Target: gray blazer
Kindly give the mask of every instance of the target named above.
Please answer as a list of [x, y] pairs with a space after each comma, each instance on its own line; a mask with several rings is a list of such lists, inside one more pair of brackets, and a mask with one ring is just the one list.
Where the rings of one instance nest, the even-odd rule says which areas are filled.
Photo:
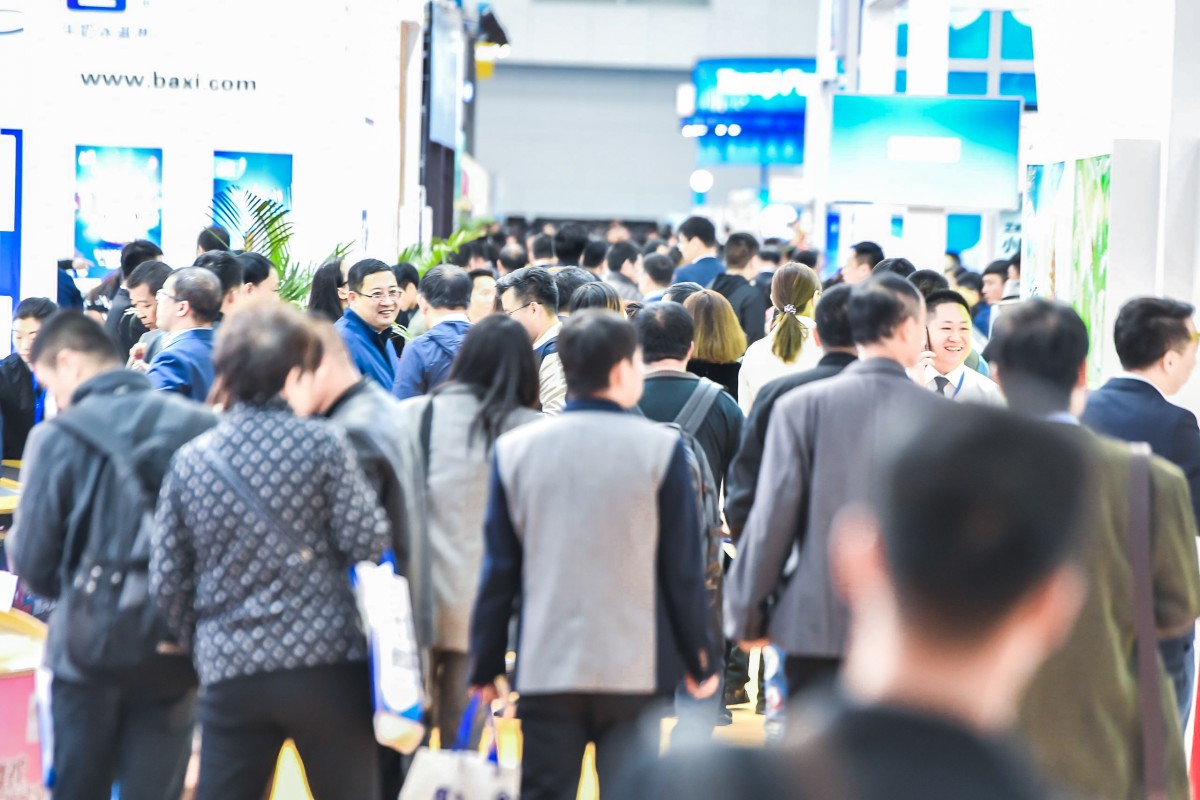
[[726, 635], [735, 641], [767, 637], [792, 656], [839, 657], [843, 654], [849, 614], [834, 589], [829, 566], [829, 534], [836, 515], [849, 504], [866, 499], [873, 469], [884, 451], [887, 434], [924, 411], [947, 401], [913, 382], [898, 362], [876, 357], [853, 364], [836, 377], [797, 388], [779, 399], [770, 420], [756, 496], [734, 562], [726, 578], [725, 599]]

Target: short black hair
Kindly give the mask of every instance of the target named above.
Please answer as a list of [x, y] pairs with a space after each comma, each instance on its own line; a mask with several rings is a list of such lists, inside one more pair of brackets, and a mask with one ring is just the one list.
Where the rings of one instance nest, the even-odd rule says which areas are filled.
[[849, 285], [840, 284], [823, 292], [814, 312], [814, 318], [822, 347], [827, 348], [834, 347], [849, 348], [855, 345], [846, 309], [853, 289]]
[[1009, 264], [1009, 260], [997, 260], [991, 262], [984, 270], [982, 276], [993, 275], [999, 275], [1002, 279], [1007, 280]]
[[699, 216], [691, 216], [680, 225], [677, 232], [679, 237], [690, 239], [698, 239], [707, 247], [715, 247], [717, 243], [716, 238], [716, 228], [711, 219]]
[[594, 237], [590, 237], [587, 241], [583, 252], [580, 261], [581, 266], [590, 270], [595, 270], [602, 266], [605, 262], [605, 258], [609, 248], [608, 244], [604, 240]]
[[244, 283], [257, 286], [264, 282], [275, 269], [273, 262], [265, 256], [257, 252], [247, 251], [236, 256], [242, 267]]
[[211, 251], [203, 254], [196, 259], [193, 266], [205, 268], [219, 278], [221, 293], [223, 297], [233, 291], [240, 289], [245, 283], [242, 265], [237, 256], [227, 251]]
[[120, 366], [123, 362], [115, 343], [99, 323], [80, 312], [72, 310], [63, 310], [46, 318], [31, 348], [30, 363], [54, 365], [60, 352], [70, 350], [88, 356], [97, 363]]
[[912, 284], [896, 275], [883, 272], [854, 287], [847, 305], [847, 314], [854, 343], [860, 345], [878, 342], [893, 335], [897, 327], [906, 320], [917, 317], [923, 298]]
[[641, 256], [641, 250], [631, 241], [625, 240], [614, 243], [608, 250], [606, 258], [608, 268], [611, 272], [618, 273], [627, 261], [636, 263]]
[[944, 252], [946, 257], [952, 259], [957, 269], [962, 267], [962, 263], [961, 257], [959, 253], [955, 251], [948, 250]]
[[[511, 244], [504, 247], [499, 251], [498, 260], [500, 265], [506, 273], [511, 273], [523, 268], [528, 264], [529, 260], [524, 248], [517, 244]], [[547, 257], [552, 257], [552, 253]]]
[[533, 259], [538, 260], [554, 258], [555, 254], [554, 243], [554, 239], [549, 235], [544, 233], [540, 233], [533, 238], [531, 247]]
[[174, 272], [167, 278], [174, 280], [172, 294], [177, 300], [188, 302], [194, 315], [203, 322], [210, 323], [219, 315], [224, 296], [223, 288], [216, 274], [206, 267], [187, 267]]
[[982, 277], [977, 273], [969, 271], [965, 271], [956, 275], [955, 281], [960, 287], [977, 292], [982, 292]]
[[931, 314], [935, 312], [937, 307], [946, 304], [957, 304], [967, 311], [969, 318], [971, 310], [970, 306], [962, 295], [950, 289], [933, 291], [926, 298], [926, 305], [927, 311]]
[[974, 642], [986, 638], [1027, 595], [1063, 566], [1078, 557], [1083, 534], [1080, 522], [1089, 488], [1087, 459], [1081, 443], [1060, 426], [1022, 418], [1006, 411], [965, 404], [948, 404], [927, 417], [891, 426], [904, 437], [898, 447], [886, 447], [880, 478], [874, 481], [873, 503], [881, 522], [884, 554], [902, 616], [925, 634], [947, 642]]
[[535, 266], [522, 268], [502, 277], [496, 284], [497, 297], [508, 291], [513, 291], [520, 304], [536, 302], [556, 314], [559, 307], [559, 294], [555, 277], [547, 269]]
[[145, 261], [156, 260], [164, 254], [157, 244], [147, 240], [140, 239], [129, 242], [122, 247], [120, 258], [120, 266], [123, 278], [128, 278], [135, 268]]
[[391, 266], [378, 259], [368, 258], [359, 261], [352, 265], [347, 274], [347, 284], [350, 291], [361, 294], [366, 277], [382, 272], [392, 273], [395, 278], [396, 274]]
[[882, 249], [877, 243], [870, 241], [863, 241], [852, 245], [852, 249], [856, 261], [866, 264], [872, 268], [886, 257]]
[[1088, 331], [1081, 318], [1069, 305], [1040, 298], [1034, 298], [1007, 309], [995, 322], [988, 348], [988, 361], [996, 366], [1009, 407], [1026, 414], [1043, 415], [1068, 410], [1081, 366], [1085, 363], [1089, 348]]
[[30, 297], [22, 300], [17, 306], [13, 314], [13, 320], [28, 319], [33, 319], [44, 321], [57, 312], [58, 308], [57, 304], [48, 298], [42, 297]]
[[819, 260], [819, 252], [815, 250], [802, 250], [794, 254], [793, 261], [803, 264], [815, 270]]
[[871, 270], [875, 273], [889, 272], [898, 275], [903, 278], [908, 278], [917, 271], [915, 266], [908, 259], [902, 258], [888, 258], [877, 263]]
[[675, 270], [675, 265], [667, 255], [655, 253], [644, 256], [643, 265], [643, 270], [652, 283], [661, 287], [670, 286]]
[[690, 314], [681, 304], [670, 302], [654, 302], [644, 306], [633, 320], [643, 351], [643, 362], [650, 363], [666, 359], [681, 360], [687, 358], [688, 352], [694, 340], [695, 324]]
[[[758, 255], [761, 260], [772, 264], [778, 266], [782, 264], [783, 259], [781, 250], [774, 246], [765, 246], [759, 251]], [[806, 266], [815, 267], [815, 258], [813, 264], [806, 264]]]
[[415, 265], [407, 262], [402, 262], [392, 267], [399, 288], [403, 290], [410, 286], [419, 286], [420, 279], [420, 275]]
[[621, 361], [634, 359], [638, 345], [638, 335], [633, 325], [621, 316], [606, 311], [591, 309], [572, 315], [564, 325], [557, 339], [557, 352], [562, 363], [569, 394], [575, 397], [585, 397], [594, 395], [608, 388], [611, 370]]
[[558, 291], [560, 309], [565, 309], [574, 293], [581, 285], [600, 280], [596, 275], [580, 267], [563, 267], [553, 274]]
[[671, 285], [664, 294], [663, 299], [667, 301], [682, 304], [692, 295], [698, 292], [703, 291], [704, 287], [697, 283], [688, 281], [676, 283]]
[[727, 266], [734, 270], [740, 270], [748, 266], [760, 249], [758, 241], [752, 234], [743, 232], [735, 232], [729, 236], [726, 242], [724, 255]]
[[1119, 311], [1114, 328], [1115, 347], [1122, 367], [1126, 370], [1139, 370], [1152, 366], [1171, 350], [1181, 351], [1190, 342], [1191, 336], [1186, 324], [1196, 311], [1193, 305], [1167, 298], [1141, 297], [1128, 301]]
[[621, 312], [623, 309], [623, 305], [620, 297], [613, 286], [603, 281], [595, 281], [586, 283], [575, 290], [568, 302], [567, 309], [571, 313], [591, 308]]
[[474, 282], [463, 268], [448, 264], [441, 264], [430, 269], [421, 279], [418, 291], [434, 309], [466, 309], [469, 305]]
[[927, 297], [935, 291], [949, 290], [949, 282], [942, 272], [926, 269], [922, 269], [914, 272], [907, 276], [907, 280], [915, 286], [922, 295]]
[[166, 263], [159, 261], [149, 261], [140, 265], [131, 273], [126, 282], [127, 288], [131, 289], [145, 285], [153, 296], [160, 290], [174, 270]]
[[579, 263], [588, 241], [588, 233], [582, 225], [575, 223], [566, 223], [558, 227], [553, 237], [554, 252], [560, 264], [570, 265]]
[[230, 233], [226, 229], [221, 226], [214, 224], [203, 229], [200, 233], [197, 240], [197, 246], [206, 252], [219, 251], [225, 251], [230, 249], [231, 241]]

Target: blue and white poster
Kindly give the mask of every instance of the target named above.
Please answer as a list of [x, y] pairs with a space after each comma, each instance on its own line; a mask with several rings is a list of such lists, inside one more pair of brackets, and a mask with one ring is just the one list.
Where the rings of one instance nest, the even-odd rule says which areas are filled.
[[[230, 230], [232, 248], [237, 249], [244, 247], [244, 235], [251, 223], [251, 197], [270, 200], [290, 209], [291, 205], [293, 157], [289, 154], [275, 154], [228, 151], [215, 151], [214, 156], [214, 183], [213, 187], [214, 209], [219, 207], [217, 198], [222, 197], [232, 202], [236, 211], [234, 218], [241, 222], [242, 230]], [[219, 224], [227, 224], [229, 215], [223, 214]]]
[[136, 239], [145, 239], [161, 246], [162, 232], [162, 150], [157, 148], [81, 146], [76, 147], [76, 184], [75, 255], [88, 260], [98, 269], [90, 275], [98, 277], [120, 266], [120, 252], [123, 245]]
[[[22, 131], [13, 129], [0, 129], [0, 295], [15, 298], [19, 296], [20, 287], [23, 141]], [[0, 350], [8, 340], [3, 338], [0, 342]]]

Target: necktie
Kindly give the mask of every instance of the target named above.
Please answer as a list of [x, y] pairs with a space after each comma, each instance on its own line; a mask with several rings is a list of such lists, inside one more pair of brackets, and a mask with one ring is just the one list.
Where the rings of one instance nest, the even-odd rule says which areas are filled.
[[935, 386], [935, 390], [939, 395], [946, 396], [946, 388], [950, 385], [950, 381], [946, 378], [939, 375], [934, 378]]

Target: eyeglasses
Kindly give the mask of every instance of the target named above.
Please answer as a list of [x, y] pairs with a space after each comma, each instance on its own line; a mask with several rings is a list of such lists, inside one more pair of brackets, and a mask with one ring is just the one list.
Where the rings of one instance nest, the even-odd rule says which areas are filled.
[[395, 302], [399, 300], [402, 294], [400, 290], [392, 290], [385, 292], [376, 292], [369, 294], [361, 295], [375, 303], [381, 303], [387, 300]]
[[181, 302], [180, 298], [177, 297], [168, 293], [164, 290], [159, 290], [156, 294], [156, 300], [160, 300], [166, 298], [176, 302]]
[[511, 316], [517, 312], [531, 305], [537, 301], [531, 301], [527, 303], [514, 309], [505, 311], [506, 315]]

